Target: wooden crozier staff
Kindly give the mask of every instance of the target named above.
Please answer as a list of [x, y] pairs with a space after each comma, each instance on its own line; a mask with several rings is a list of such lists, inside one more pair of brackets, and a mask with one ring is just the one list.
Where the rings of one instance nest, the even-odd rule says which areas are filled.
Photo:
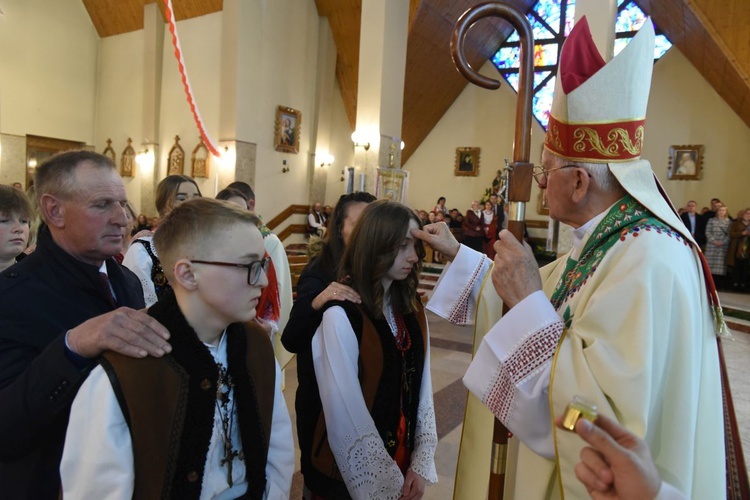
[[[464, 41], [467, 31], [475, 22], [487, 17], [499, 17], [510, 23], [518, 32], [520, 40], [519, 94], [517, 103], [513, 155], [513, 161], [506, 169], [507, 180], [508, 228], [519, 241], [523, 241], [525, 213], [525, 205], [530, 199], [533, 165], [529, 162], [532, 113], [533, 79], [533, 53], [534, 41], [531, 26], [523, 13], [511, 6], [498, 2], [487, 2], [475, 6], [465, 12], [458, 20], [451, 37], [451, 54], [458, 71], [468, 80], [476, 85], [489, 89], [497, 89], [501, 85], [500, 81], [482, 76], [470, 66], [464, 53]], [[504, 493], [505, 467], [509, 430], [496, 418], [494, 424], [492, 453], [488, 499], [493, 500], [502, 500]], [[503, 314], [508, 313], [508, 307], [503, 305]]]

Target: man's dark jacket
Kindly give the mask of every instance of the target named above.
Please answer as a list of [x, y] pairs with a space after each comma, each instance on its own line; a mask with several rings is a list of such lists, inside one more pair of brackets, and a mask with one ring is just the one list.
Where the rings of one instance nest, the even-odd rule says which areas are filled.
[[[706, 231], [708, 218], [703, 215], [696, 213], [695, 216], [695, 227], [693, 235], [696, 242], [700, 247], [704, 248], [707, 242]], [[692, 231], [689, 215], [686, 211], [680, 217], [688, 230]]]
[[[99, 268], [75, 259], [55, 244], [47, 228], [40, 231], [36, 252], [0, 274], [0, 497], [12, 499], [57, 499], [60, 487], [59, 466], [71, 404], [90, 367], [79, 369], [65, 352], [64, 336], [67, 331], [96, 316], [109, 312], [114, 308], [99, 277]], [[107, 271], [119, 305], [140, 309], [144, 307], [142, 288], [137, 276], [111, 259], [107, 259]]]

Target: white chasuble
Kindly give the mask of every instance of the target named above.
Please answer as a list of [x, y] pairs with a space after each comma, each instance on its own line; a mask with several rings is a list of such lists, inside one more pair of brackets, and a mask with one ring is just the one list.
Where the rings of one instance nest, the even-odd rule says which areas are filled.
[[[506, 474], [506, 499], [590, 498], [583, 485], [575, 478], [574, 469], [585, 442], [575, 434], [557, 429], [552, 423], [576, 394], [596, 402], [599, 412], [615, 419], [646, 440], [663, 480], [690, 498], [723, 498], [725, 491], [725, 464], [722, 411], [717, 344], [698, 256], [676, 232], [647, 218], [642, 224], [623, 231], [611, 245], [562, 297], [555, 296], [559, 305], [555, 310], [550, 301], [562, 276], [577, 261], [589, 238], [596, 238], [594, 224], [579, 229], [587, 230], [568, 255], [541, 269], [543, 291], [530, 295], [501, 318], [501, 305], [490, 279], [492, 266], [487, 258], [462, 246], [454, 262], [446, 269], [427, 308], [453, 322], [475, 324], [490, 329], [475, 332], [482, 340], [463, 382], [513, 432]], [[476, 432], [490, 440], [492, 431], [466, 429], [463, 433]], [[483, 477], [487, 482], [489, 459], [486, 455]], [[456, 498], [471, 498], [457, 487]], [[472, 453], [471, 449], [462, 449], [459, 456]], [[481, 494], [482, 483], [473, 494]]]

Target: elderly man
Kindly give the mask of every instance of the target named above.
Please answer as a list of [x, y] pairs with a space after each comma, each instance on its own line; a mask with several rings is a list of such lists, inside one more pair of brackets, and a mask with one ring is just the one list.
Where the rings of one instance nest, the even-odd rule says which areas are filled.
[[123, 183], [110, 159], [97, 153], [82, 151], [70, 151], [54, 156], [37, 169], [35, 183], [40, 209], [46, 225], [40, 230], [36, 252], [0, 275], [0, 492], [4, 498], [57, 499], [60, 483], [58, 471], [71, 404], [77, 390], [94, 364], [93, 359], [108, 349], [133, 357], [162, 356], [170, 350], [167, 329], [138, 309], [145, 307], [138, 278], [111, 258], [121, 251], [126, 224], [126, 195]]
[[[719, 359], [711, 305], [719, 305], [714, 292], [708, 295], [696, 244], [661, 192], [648, 162], [639, 159], [653, 59], [654, 31], [650, 20], [609, 65], [599, 56], [584, 18], [571, 32], [563, 48], [541, 169], [535, 175], [540, 186], [546, 188], [551, 217], [574, 227], [574, 245], [570, 253], [540, 270], [528, 246], [523, 246], [507, 231], [502, 231], [494, 263], [451, 240], [447, 230], [436, 225], [416, 235], [438, 247], [453, 261], [442, 277], [427, 308], [457, 323], [470, 323], [476, 317], [477, 328], [487, 332], [464, 379], [466, 386], [512, 431], [506, 485], [513, 498], [586, 498], [589, 494], [574, 472], [584, 443], [574, 434], [556, 429], [553, 420], [577, 394], [593, 402], [601, 414], [611, 417], [647, 442], [661, 477], [689, 498], [721, 498], [725, 493], [725, 463]], [[501, 299], [511, 310], [501, 319]], [[491, 276], [492, 283], [483, 284], [484, 276]]]
[[312, 210], [308, 216], [308, 231], [312, 234], [316, 234], [321, 237], [324, 237], [326, 232], [326, 224], [327, 218], [322, 209], [322, 205], [317, 201], [313, 206]]

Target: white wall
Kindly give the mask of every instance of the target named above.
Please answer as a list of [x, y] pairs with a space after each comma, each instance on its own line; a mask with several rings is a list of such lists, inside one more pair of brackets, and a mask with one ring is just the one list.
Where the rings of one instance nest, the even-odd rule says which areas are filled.
[[[195, 100], [206, 128], [214, 141], [218, 142], [221, 50], [221, 13], [220, 12], [178, 22], [177, 27], [185, 65]], [[185, 152], [184, 174], [191, 175], [191, 156], [193, 149], [200, 143], [200, 135], [191, 112], [183, 86], [169, 31], [165, 29], [164, 34], [159, 142], [160, 148], [160, 157], [157, 162], [160, 180], [166, 176], [168, 153], [174, 144], [176, 135], [180, 135], [180, 144]], [[204, 196], [214, 197], [215, 193], [215, 175], [219, 162], [212, 156], [209, 171], [209, 178], [197, 178], [196, 181]]]
[[342, 176], [342, 170], [348, 166], [352, 166], [354, 161], [354, 148], [351, 139], [352, 130], [346, 112], [338, 83], [336, 83], [333, 96], [331, 119], [330, 150], [335, 159], [334, 164], [328, 168], [326, 183], [326, 193], [324, 203], [334, 206], [338, 199], [345, 191], [345, 183], [340, 180]]
[[[242, 113], [236, 118], [240, 137], [219, 137], [222, 48], [221, 43], [222, 13], [215, 13], [177, 23], [183, 55], [195, 98], [208, 131], [215, 141], [236, 139], [257, 144], [256, 171], [252, 184], [257, 196], [257, 210], [268, 220], [291, 204], [307, 203], [308, 188], [313, 167], [311, 137], [314, 121], [319, 19], [314, 1], [276, 0], [272, 2], [257, 2], [254, 12], [262, 17], [252, 22], [262, 30], [259, 43], [247, 57], [253, 59], [239, 63], [246, 71], [239, 71], [240, 89], [253, 87], [250, 79], [262, 75], [257, 94], [246, 94], [238, 98], [238, 109], [254, 109], [253, 113]], [[102, 63], [100, 78], [99, 121], [97, 125], [97, 150], [103, 150], [107, 137], [123, 135], [122, 142], [130, 135], [137, 151], [143, 141], [155, 139], [141, 137], [143, 86], [143, 34], [139, 32], [105, 38], [102, 43], [103, 57], [133, 60], [137, 70], [125, 81], [116, 67]], [[159, 153], [156, 166], [160, 179], [166, 174], [167, 156], [178, 134], [186, 154], [185, 173], [190, 174], [190, 154], [200, 138], [188, 106], [174, 55], [169, 32], [165, 30], [160, 114]], [[276, 152], [273, 145], [275, 115], [278, 104], [301, 110], [302, 115], [299, 154]], [[331, 149], [337, 160], [334, 170], [344, 161], [351, 162], [351, 141], [347, 123], [341, 137], [333, 137]], [[213, 162], [210, 178], [197, 180], [204, 196], [213, 196], [215, 192], [215, 172], [219, 162]], [[138, 179], [126, 180], [128, 193], [138, 205], [140, 190]], [[333, 97], [338, 110], [335, 123], [347, 122], [338, 89]], [[118, 157], [124, 144], [115, 143]], [[291, 172], [282, 173], [283, 160]], [[154, 211], [151, 207], [141, 207], [146, 212]], [[134, 103], [131, 108], [123, 103]]]
[[[127, 138], [133, 139], [133, 148], [138, 151], [142, 141], [143, 97], [143, 30], [104, 38], [100, 41], [96, 114], [95, 146], [97, 152], [102, 152], [106, 147], [107, 138], [112, 139], [112, 148], [116, 154], [116, 162], [119, 169], [122, 153], [127, 145]], [[155, 214], [154, 207], [140, 207], [141, 184], [136, 177], [123, 178], [129, 199], [135, 202], [137, 212]], [[136, 165], [136, 176], [139, 169]]]
[[[4, 15], [0, 17], [0, 133], [22, 136], [29, 134], [78, 141], [93, 145], [94, 131], [98, 38], [82, 2], [78, 0], [4, 0], [1, 5]], [[15, 155], [10, 159], [4, 157], [0, 165], [0, 183], [25, 179], [24, 166], [25, 160]]]
[[[677, 48], [673, 48], [655, 65], [649, 102], [643, 158], [650, 160], [653, 168], [677, 207], [694, 198], [701, 206], [709, 204], [710, 198], [717, 197], [727, 203], [732, 213], [750, 204], [747, 188], [750, 183], [750, 169], [745, 167], [750, 154], [750, 129], [729, 107]], [[467, 210], [472, 199], [478, 198], [491, 183], [496, 169], [503, 165], [503, 158], [511, 158], [515, 116], [516, 94], [505, 82], [499, 91], [488, 91], [469, 84], [405, 165], [411, 172], [409, 204], [414, 207], [428, 209], [433, 207], [438, 196], [447, 196], [447, 206]], [[668, 156], [670, 145], [701, 144], [705, 146], [705, 170], [701, 181], [667, 181]], [[461, 146], [477, 146], [481, 148], [479, 177], [457, 177], [453, 176], [455, 148]], [[544, 135], [542, 128], [534, 121], [532, 133], [531, 162], [539, 162]], [[546, 219], [536, 214], [538, 188], [534, 185], [531, 204], [527, 212], [528, 219]], [[486, 76], [500, 77], [489, 61], [481, 70]]]
[[[728, 206], [733, 216], [741, 209], [750, 205], [750, 170], [747, 162], [750, 157], [750, 129], [715, 91], [678, 49], [673, 48], [655, 65], [652, 89], [649, 100], [643, 156], [651, 162], [652, 167], [676, 206], [683, 206], [691, 199], [696, 199], [699, 207], [708, 206], [711, 198], [718, 197]], [[701, 144], [705, 146], [702, 181], [681, 181], [667, 180], [667, 174], [670, 145]]]
[[[262, 38], [260, 71], [262, 76], [260, 93], [257, 97], [258, 126], [252, 141], [258, 145], [254, 188], [256, 193], [258, 210], [267, 220], [291, 204], [303, 204], [307, 202], [309, 184], [312, 178], [314, 147], [311, 143], [311, 128], [316, 121], [312, 115], [314, 111], [319, 21], [314, 1], [284, 0], [263, 3]], [[273, 147], [275, 114], [278, 105], [284, 105], [302, 112], [299, 149], [299, 154], [276, 152]], [[284, 159], [290, 171], [282, 174]], [[249, 118], [239, 116], [238, 121]]]

